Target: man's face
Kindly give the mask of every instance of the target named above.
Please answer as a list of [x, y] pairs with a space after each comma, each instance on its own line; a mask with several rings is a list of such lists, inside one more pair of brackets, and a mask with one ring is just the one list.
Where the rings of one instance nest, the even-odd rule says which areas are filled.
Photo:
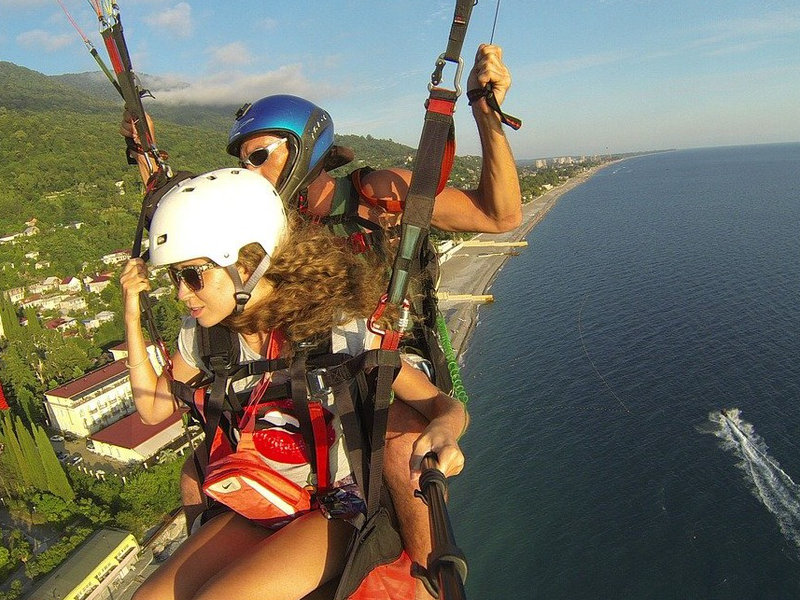
[[239, 156], [240, 160], [248, 170], [257, 172], [273, 184], [276, 184], [289, 157], [289, 149], [285, 138], [274, 134], [265, 134], [251, 137], [245, 140], [240, 147]]

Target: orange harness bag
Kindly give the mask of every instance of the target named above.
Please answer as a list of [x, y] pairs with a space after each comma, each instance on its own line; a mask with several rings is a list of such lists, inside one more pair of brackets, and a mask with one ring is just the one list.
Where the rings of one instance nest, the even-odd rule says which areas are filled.
[[[239, 422], [240, 437], [234, 452], [219, 428], [212, 444], [203, 490], [211, 498], [222, 503], [248, 519], [270, 528], [279, 528], [298, 516], [315, 508], [311, 493], [286, 477], [271, 466], [259, 449], [255, 439], [258, 407], [271, 381], [271, 373], [267, 372], [251, 391], [249, 401]], [[329, 442], [321, 406], [315, 403], [309, 405], [318, 469], [318, 490], [327, 488], [329, 477], [328, 458]], [[279, 357], [283, 340], [280, 335], [274, 334], [269, 337], [265, 354], [268, 360]]]

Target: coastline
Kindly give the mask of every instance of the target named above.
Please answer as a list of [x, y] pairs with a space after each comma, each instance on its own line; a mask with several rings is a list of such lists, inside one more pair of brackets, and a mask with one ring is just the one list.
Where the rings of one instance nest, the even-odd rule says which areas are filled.
[[[485, 247], [467, 247], [459, 246], [448, 252], [448, 258], [440, 265], [441, 277], [438, 289], [440, 293], [476, 295], [486, 295], [505, 262], [510, 258], [507, 247], [494, 251]], [[497, 242], [522, 241], [534, 227], [539, 224], [563, 194], [584, 183], [599, 171], [619, 161], [613, 161], [592, 168], [572, 178], [522, 206], [523, 213], [522, 224], [510, 232], [499, 234], [477, 234], [470, 239]], [[471, 301], [439, 299], [440, 309], [447, 323], [452, 345], [457, 357], [461, 360], [468, 347], [469, 340], [477, 324], [480, 303]]]

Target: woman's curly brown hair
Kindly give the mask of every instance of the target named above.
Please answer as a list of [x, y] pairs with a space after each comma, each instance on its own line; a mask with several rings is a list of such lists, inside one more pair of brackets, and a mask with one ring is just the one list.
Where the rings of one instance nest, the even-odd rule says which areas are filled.
[[[382, 294], [386, 291], [388, 266], [382, 252], [355, 253], [347, 239], [334, 236], [327, 228], [293, 217], [289, 224], [289, 232], [275, 250], [264, 278], [273, 286], [273, 292], [266, 298], [243, 313], [227, 317], [223, 323], [244, 334], [281, 328], [289, 341], [297, 342], [329, 335], [331, 328], [357, 318], [365, 318], [373, 313]], [[265, 253], [259, 244], [250, 244], [240, 250], [237, 264], [252, 273]]]

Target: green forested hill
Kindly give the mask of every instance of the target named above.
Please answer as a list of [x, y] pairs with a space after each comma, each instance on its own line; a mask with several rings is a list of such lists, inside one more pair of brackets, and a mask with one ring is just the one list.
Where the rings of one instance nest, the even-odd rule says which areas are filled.
[[[233, 116], [239, 107], [232, 105], [224, 106], [182, 105], [164, 104], [157, 96], [153, 98], [147, 96], [144, 101], [149, 112], [158, 122], [165, 121], [181, 125], [193, 125], [202, 124], [203, 128], [227, 132], [231, 125]], [[97, 98], [101, 98], [113, 102], [116, 106], [120, 102], [118, 94], [109, 82], [105, 75], [98, 71], [51, 76], [52, 80], [88, 93]], [[160, 78], [143, 75], [140, 78], [145, 90], [164, 86]]]
[[[126, 164], [123, 141], [118, 132], [123, 105], [110, 83], [99, 72], [49, 76], [0, 60], [0, 236], [21, 232], [29, 220], [36, 218], [41, 234], [12, 249], [7, 245], [0, 248], [4, 261], [12, 263], [17, 254], [38, 250], [51, 265], [47, 270], [60, 277], [70, 273], [81, 263], [130, 245], [142, 198], [137, 169]], [[169, 106], [145, 97], [145, 107], [154, 117], [159, 148], [169, 152], [172, 168], [200, 172], [236, 164], [224, 150], [234, 107]], [[392, 141], [352, 135], [337, 135], [337, 143], [354, 148], [356, 160], [339, 171], [348, 171], [363, 164], [379, 168], [395, 166], [410, 167], [414, 149]], [[451, 177], [456, 185], [474, 186], [479, 164], [477, 157], [458, 158]], [[23, 283], [24, 274], [7, 270], [0, 273], [0, 290]], [[62, 226], [77, 222], [85, 224], [82, 228], [65, 230]]]
[[22, 109], [32, 111], [59, 109], [82, 114], [95, 114], [112, 109], [113, 103], [107, 98], [92, 96], [79, 88], [65, 83], [56, 79], [6, 61], [0, 61], [0, 105], [10, 109]]

